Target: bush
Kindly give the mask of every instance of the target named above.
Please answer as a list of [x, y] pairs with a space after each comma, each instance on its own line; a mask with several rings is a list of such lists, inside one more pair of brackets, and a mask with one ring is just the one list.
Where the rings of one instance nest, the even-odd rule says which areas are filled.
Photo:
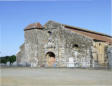
[[0, 57], [0, 63], [2, 63], [7, 64], [5, 63], [10, 62], [10, 64], [11, 64], [16, 61], [16, 56], [14, 55], [10, 56], [8, 56]]

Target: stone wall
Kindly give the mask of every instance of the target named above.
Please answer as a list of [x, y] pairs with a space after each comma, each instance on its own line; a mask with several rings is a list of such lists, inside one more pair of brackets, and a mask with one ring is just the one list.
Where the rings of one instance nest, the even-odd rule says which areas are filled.
[[[56, 63], [55, 61], [56, 67], [91, 67], [95, 66], [95, 59], [96, 61], [97, 57], [94, 56], [97, 54], [94, 54], [94, 49], [98, 50], [99, 48], [98, 49], [96, 48], [93, 49], [94, 45], [93, 47], [94, 42], [92, 38], [85, 36], [79, 33], [77, 33], [70, 29], [65, 28], [63, 25], [55, 22], [49, 21], [44, 25], [44, 29], [40, 29], [36, 28], [33, 29], [25, 30], [25, 42], [20, 50], [21, 51], [17, 54], [18, 62], [18, 63], [22, 63], [21, 62], [29, 64], [32, 67], [47, 67], [48, 65], [46, 54], [49, 52], [51, 52], [55, 54]], [[99, 56], [98, 59], [99, 59], [98, 61], [102, 62], [105, 60], [103, 56], [101, 59], [101, 61], [100, 61]]]
[[109, 46], [107, 50], [108, 58], [109, 68], [112, 69], [112, 46]]
[[70, 30], [63, 28], [61, 32], [63, 33], [61, 33], [62, 37], [62, 40], [61, 38], [63, 45], [64, 43], [64, 47], [65, 51], [64, 53], [66, 53], [61, 56], [65, 57], [67, 65], [68, 63], [69, 65], [69, 58], [73, 58], [74, 62], [74, 67], [90, 67], [91, 62], [90, 64], [91, 57], [90, 52], [91, 49], [90, 49], [92, 45], [92, 40], [91, 39], [80, 34], [78, 34], [74, 32], [73, 32]]
[[106, 50], [107, 52], [106, 48], [108, 45], [104, 42], [93, 42], [93, 53], [92, 51], [93, 55], [93, 56], [95, 63], [99, 64], [97, 65], [96, 66], [100, 65], [98, 66], [107, 66], [108, 65], [107, 56]]
[[20, 49], [18, 53], [16, 55], [16, 60], [18, 65], [21, 65], [26, 66], [26, 62], [25, 53], [25, 44], [23, 43], [20, 47]]
[[45, 29], [42, 30], [38, 29], [29, 30], [25, 31], [25, 54], [26, 62], [32, 65], [42, 66], [46, 66], [46, 53], [49, 52], [53, 52], [55, 54], [56, 58], [56, 66], [59, 67], [67, 67], [67, 66], [69, 63], [69, 58], [73, 58], [74, 61], [72, 62], [75, 62], [74, 65], [75, 63], [74, 67], [90, 67], [91, 61], [90, 49], [92, 45], [92, 39], [91, 39], [80, 34], [78, 34], [70, 30], [66, 29], [60, 24], [52, 22], [47, 22], [49, 23], [45, 24]]

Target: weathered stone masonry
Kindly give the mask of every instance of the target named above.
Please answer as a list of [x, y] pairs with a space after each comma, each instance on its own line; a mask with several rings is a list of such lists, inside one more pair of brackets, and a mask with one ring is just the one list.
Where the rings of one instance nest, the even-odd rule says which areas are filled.
[[[73, 27], [69, 29], [67, 26], [67, 25], [62, 24], [52, 21], [48, 21], [44, 26], [40, 26], [42, 25], [38, 23], [32, 24], [25, 28], [24, 33], [25, 31], [25, 40], [24, 44], [20, 47], [20, 51], [17, 54], [17, 63], [20, 65], [28, 65], [32, 67], [101, 67], [99, 66], [107, 67], [109, 62], [107, 57], [111, 56], [107, 54], [105, 50], [106, 47], [111, 45], [112, 40], [111, 37], [108, 37], [109, 41], [100, 40], [90, 36], [88, 36], [86, 32], [83, 31], [84, 32], [82, 33], [80, 30], [76, 31], [75, 30], [76, 26], [73, 31]], [[82, 34], [84, 33], [86, 33], [86, 35], [84, 34]], [[91, 35], [93, 36], [95, 34]]]

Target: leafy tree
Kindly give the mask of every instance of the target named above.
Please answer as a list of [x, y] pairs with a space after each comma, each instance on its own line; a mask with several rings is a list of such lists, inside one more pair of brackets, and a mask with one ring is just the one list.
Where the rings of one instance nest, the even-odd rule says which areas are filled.
[[8, 56], [0, 57], [0, 63], [2, 63], [7, 64], [5, 63], [10, 62], [10, 64], [11, 64], [16, 61], [16, 56], [14, 55], [10, 56]]
[[10, 56], [9, 60], [10, 64], [11, 64], [16, 61], [16, 57], [17, 56], [14, 55]]
[[2, 63], [6, 64], [7, 62], [6, 58], [5, 57], [1, 57], [0, 59], [0, 63]]

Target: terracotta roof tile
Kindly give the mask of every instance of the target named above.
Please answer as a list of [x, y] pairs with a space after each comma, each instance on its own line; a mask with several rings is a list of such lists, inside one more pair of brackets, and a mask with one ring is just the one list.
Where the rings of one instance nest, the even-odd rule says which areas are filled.
[[29, 24], [24, 30], [25, 32], [25, 30], [38, 29], [43, 29], [42, 25], [38, 22], [38, 23]]
[[87, 36], [97, 40], [99, 40], [107, 42], [110, 44], [112, 44], [112, 36], [111, 36], [104, 34], [96, 32], [83, 29], [69, 26], [65, 25], [65, 28], [71, 29], [76, 32]]

